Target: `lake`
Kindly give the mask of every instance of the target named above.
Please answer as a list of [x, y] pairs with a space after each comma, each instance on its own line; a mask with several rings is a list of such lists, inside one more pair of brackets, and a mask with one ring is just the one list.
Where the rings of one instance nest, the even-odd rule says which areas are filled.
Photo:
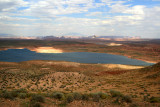
[[99, 63], [104, 64], [117, 64], [134, 65], [140, 65], [144, 66], [152, 65], [152, 63], [149, 63], [139, 60], [127, 58], [127, 57], [119, 55], [115, 55], [103, 53], [84, 52], [79, 52], [61, 53], [36, 53], [35, 51], [31, 51], [27, 49], [10, 49], [6, 50], [0, 51], [0, 61], [11, 62], [19, 62], [33, 60], [50, 60], [67, 61], [73, 62], [86, 63], [90, 63], [95, 64]]

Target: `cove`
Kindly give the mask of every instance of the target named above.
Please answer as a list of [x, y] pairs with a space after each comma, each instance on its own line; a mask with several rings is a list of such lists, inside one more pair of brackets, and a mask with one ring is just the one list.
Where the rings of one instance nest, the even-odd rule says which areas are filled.
[[144, 66], [153, 65], [153, 63], [149, 63], [139, 60], [127, 58], [127, 57], [119, 55], [115, 55], [103, 53], [84, 52], [80, 52], [62, 53], [36, 53], [35, 51], [31, 51], [27, 49], [10, 49], [6, 50], [0, 51], [0, 61], [9, 62], [19, 62], [33, 60], [53, 60], [66, 61], [82, 63], [88, 63], [95, 64], [99, 63], [104, 64], [118, 64], [131, 65], [135, 65]]

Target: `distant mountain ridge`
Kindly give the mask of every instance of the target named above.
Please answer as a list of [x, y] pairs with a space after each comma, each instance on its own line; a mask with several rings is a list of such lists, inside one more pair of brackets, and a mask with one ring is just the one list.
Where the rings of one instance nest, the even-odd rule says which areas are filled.
[[11, 34], [0, 33], [0, 38], [3, 39], [36, 39], [49, 40], [56, 39], [54, 40], [59, 39], [57, 40], [62, 39], [62, 40], [65, 39], [93, 39], [108, 40], [122, 41], [133, 40], [138, 40], [141, 38], [136, 36], [135, 37], [133, 36], [134, 37], [124, 36], [119, 36], [121, 35], [117, 36], [118, 35], [114, 36], [104, 36], [94, 35], [88, 36], [80, 33], [72, 32], [71, 33], [67, 33], [62, 35], [57, 36], [56, 34], [56, 36], [52, 35], [44, 36], [32, 36], [28, 37], [18, 36]]
[[15, 37], [15, 35], [11, 34], [0, 33], [0, 37], [4, 37], [2, 38], [9, 37]]

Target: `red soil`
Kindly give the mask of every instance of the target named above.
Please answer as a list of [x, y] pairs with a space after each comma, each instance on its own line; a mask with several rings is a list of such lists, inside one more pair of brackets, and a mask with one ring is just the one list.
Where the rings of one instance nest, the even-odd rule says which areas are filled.
[[109, 74], [110, 75], [117, 75], [122, 74], [130, 71], [126, 71], [122, 70], [124, 71], [103, 71], [96, 74], [94, 75], [98, 76], [107, 75]]

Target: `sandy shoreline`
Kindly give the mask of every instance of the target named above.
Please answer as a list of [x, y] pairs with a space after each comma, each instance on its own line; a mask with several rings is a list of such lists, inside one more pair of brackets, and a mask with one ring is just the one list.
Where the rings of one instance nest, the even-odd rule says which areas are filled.
[[116, 64], [102, 64], [103, 66], [109, 69], [117, 69], [115, 68], [120, 69], [126, 69], [126, 70], [139, 69], [144, 68], [144, 66], [138, 66], [130, 65]]
[[[157, 61], [149, 61], [142, 59], [136, 58], [134, 59], [139, 60], [149, 63], [154, 63], [155, 64], [159, 62]], [[132, 57], [127, 55], [125, 56], [132, 59]]]
[[34, 51], [38, 53], [63, 53], [63, 50], [54, 48], [52, 47], [20, 47], [16, 48], [12, 47], [14, 48], [6, 48], [3, 50], [14, 49], [27, 49], [31, 51]]
[[63, 53], [63, 50], [54, 48], [52, 47], [40, 47], [36, 48], [32, 48], [28, 50], [34, 51], [38, 53]]

